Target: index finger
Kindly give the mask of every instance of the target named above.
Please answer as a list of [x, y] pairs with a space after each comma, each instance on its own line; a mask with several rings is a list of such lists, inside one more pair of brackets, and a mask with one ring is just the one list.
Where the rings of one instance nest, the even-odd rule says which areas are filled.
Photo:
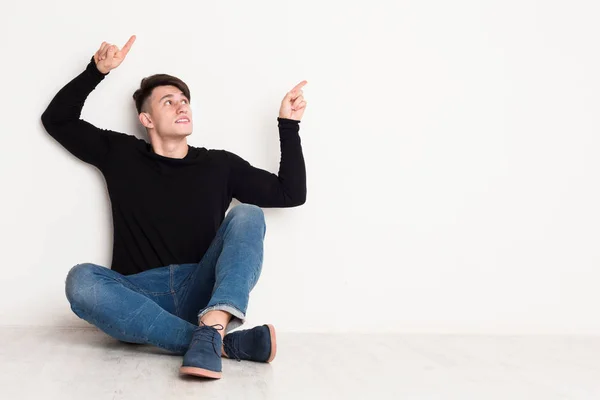
[[303, 80], [303, 81], [296, 85], [291, 91], [292, 92], [294, 92], [301, 89], [306, 83], [307, 85], [307, 81], [305, 80]]
[[128, 41], [123, 47], [121, 51], [122, 52], [123, 52], [125, 56], [129, 51], [136, 39], [136, 35], [132, 35], [129, 39]]

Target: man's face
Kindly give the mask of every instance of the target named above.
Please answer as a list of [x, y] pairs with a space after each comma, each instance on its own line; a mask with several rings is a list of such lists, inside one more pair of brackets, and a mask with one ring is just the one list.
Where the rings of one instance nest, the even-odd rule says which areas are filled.
[[159, 86], [154, 88], [148, 102], [147, 112], [151, 125], [146, 127], [154, 128], [159, 137], [181, 137], [191, 135], [193, 126], [192, 113], [188, 100], [178, 87], [170, 86]]

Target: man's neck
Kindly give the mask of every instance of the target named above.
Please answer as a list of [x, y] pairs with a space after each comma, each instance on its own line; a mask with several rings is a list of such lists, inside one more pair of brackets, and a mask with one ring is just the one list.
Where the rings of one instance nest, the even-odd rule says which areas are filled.
[[151, 145], [153, 149], [154, 153], [165, 157], [179, 159], [183, 159], [187, 154], [189, 149], [186, 137], [170, 139], [167, 139], [155, 137], [151, 141]]

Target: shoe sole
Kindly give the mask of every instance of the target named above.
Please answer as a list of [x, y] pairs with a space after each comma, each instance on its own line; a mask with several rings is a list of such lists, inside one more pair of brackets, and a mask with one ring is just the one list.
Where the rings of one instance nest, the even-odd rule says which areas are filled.
[[218, 379], [222, 378], [222, 372], [218, 372], [205, 369], [201, 368], [186, 366], [181, 366], [180, 369], [180, 373], [190, 375], [207, 378]]
[[275, 358], [277, 352], [276, 335], [275, 329], [273, 325], [269, 324], [267, 324], [268, 329], [269, 328], [271, 343], [271, 352], [269, 357], [266, 362], [269, 363]]

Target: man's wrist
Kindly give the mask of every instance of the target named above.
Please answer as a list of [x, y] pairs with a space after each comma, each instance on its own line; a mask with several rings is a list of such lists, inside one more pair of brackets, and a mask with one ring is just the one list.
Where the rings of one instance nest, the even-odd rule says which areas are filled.
[[297, 123], [301, 122], [300, 120], [296, 120], [288, 118], [282, 117], [278, 117], [278, 120], [281, 121], [288, 121]]
[[103, 77], [109, 74], [110, 72], [110, 71], [105, 73], [99, 70], [93, 56], [92, 57], [89, 64], [90, 64], [90, 69], [98, 75]]

